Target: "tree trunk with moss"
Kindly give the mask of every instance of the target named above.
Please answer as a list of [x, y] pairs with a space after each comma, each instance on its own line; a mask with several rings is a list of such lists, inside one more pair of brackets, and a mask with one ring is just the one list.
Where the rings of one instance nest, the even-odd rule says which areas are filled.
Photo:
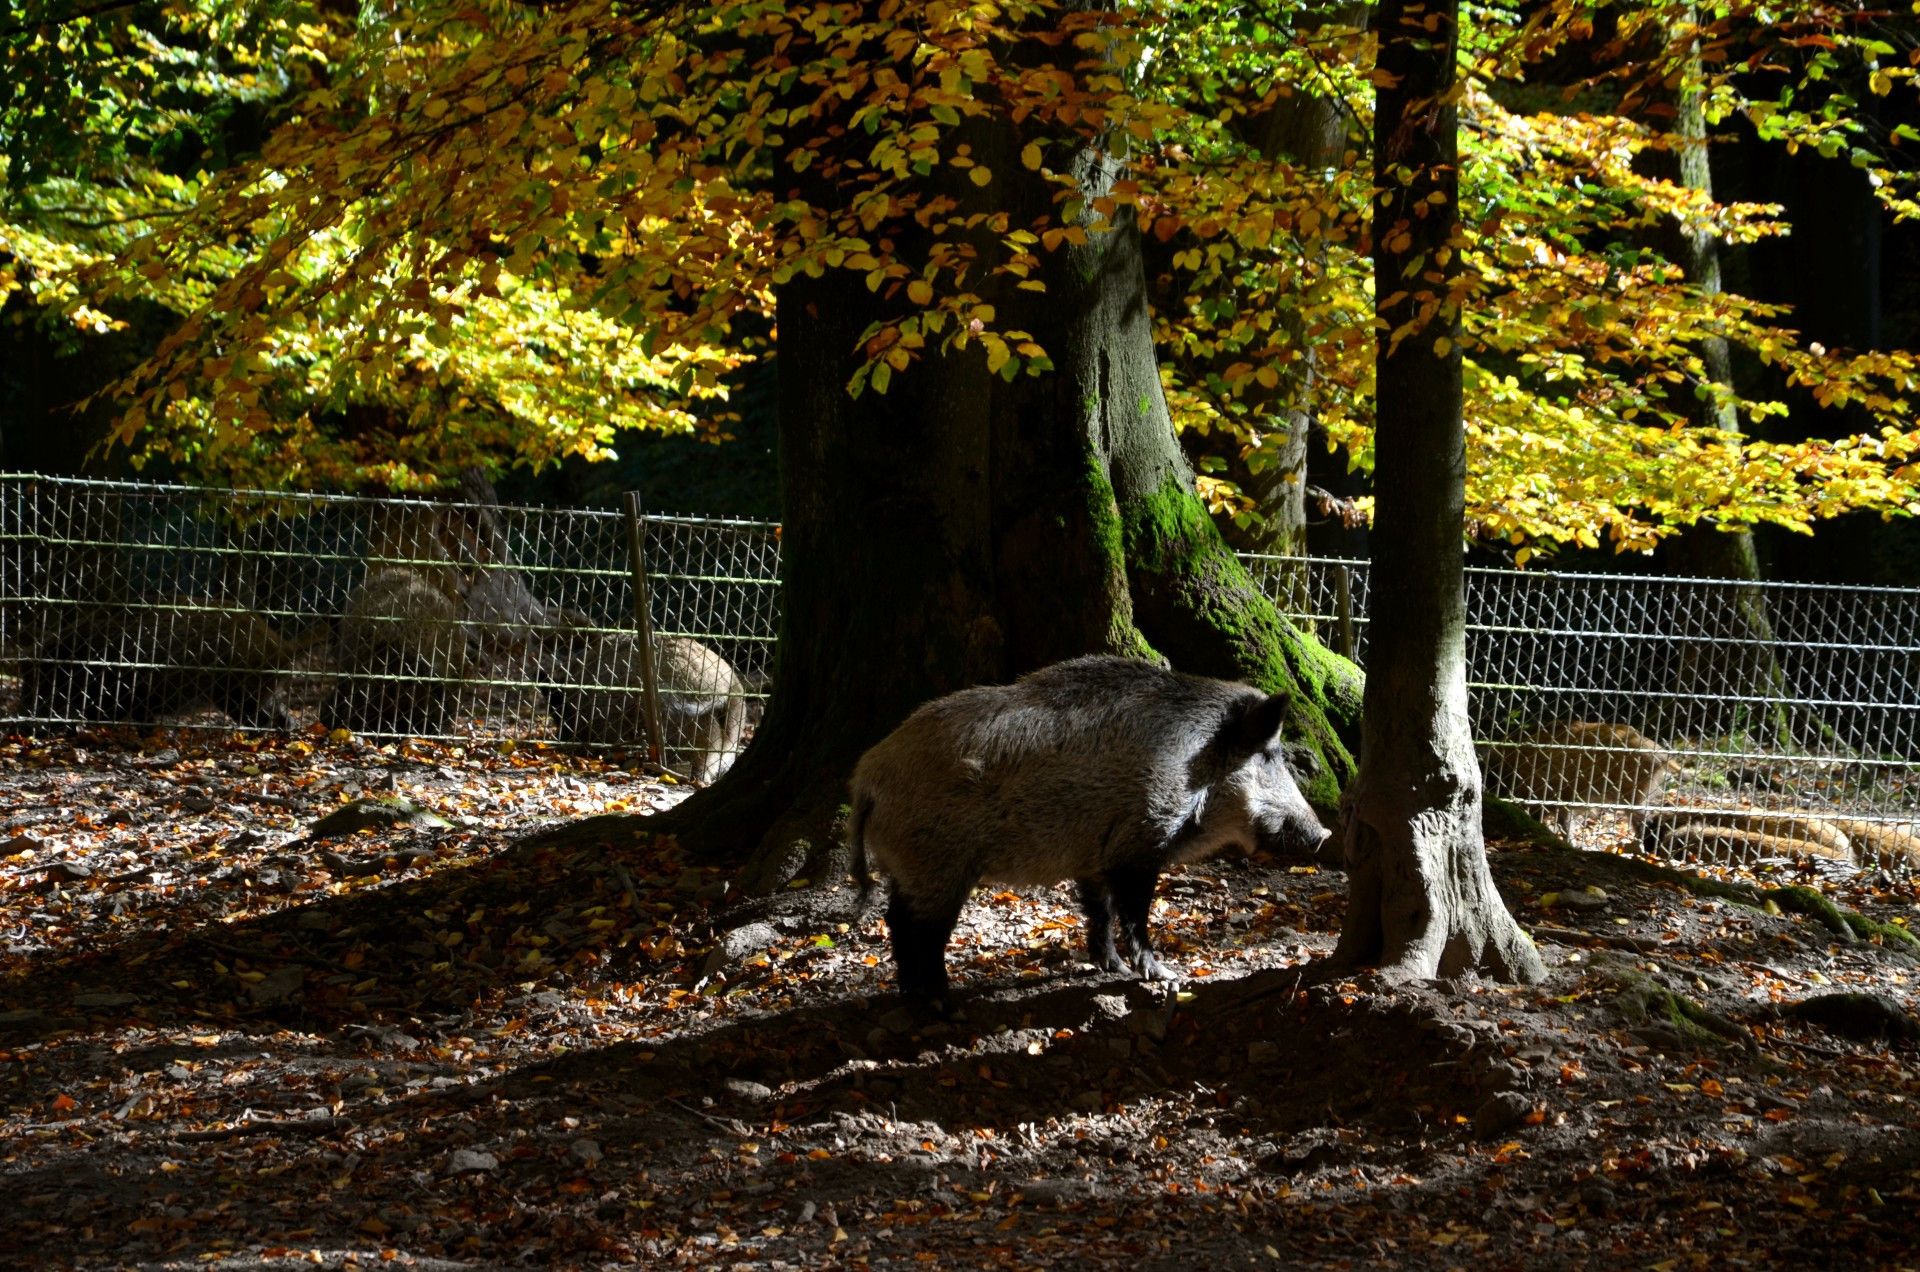
[[1507, 979], [1534, 980], [1545, 974], [1538, 952], [1509, 914], [1490, 877], [1481, 830], [1481, 786], [1467, 711], [1463, 543], [1465, 459], [1458, 305], [1457, 124], [1453, 102], [1458, 1], [1384, 0], [1379, 12], [1380, 51], [1376, 101], [1374, 263], [1378, 316], [1375, 512], [1369, 609], [1370, 642], [1360, 769], [1349, 793], [1345, 845], [1350, 901], [1335, 958], [1426, 979], [1476, 969]]
[[[925, 701], [972, 684], [1005, 681], [1050, 662], [1095, 652], [1166, 658], [1178, 669], [1298, 691], [1289, 733], [1323, 761], [1308, 797], [1330, 813], [1351, 770], [1360, 688], [1357, 670], [1292, 630], [1226, 547], [1199, 501], [1170, 423], [1152, 346], [1138, 231], [1123, 210], [1112, 228], [1043, 256], [1044, 295], [1002, 284], [989, 293], [1002, 327], [1030, 332], [1052, 359], [1052, 372], [1009, 379], [988, 373], [980, 343], [923, 358], [878, 393], [848, 394], [863, 332], [893, 304], [846, 270], [792, 278], [778, 294], [783, 540], [783, 617], [772, 699], [753, 744], [724, 779], [660, 820], [697, 851], [745, 859], [744, 887], [753, 893], [841, 879], [847, 862], [834, 824], [856, 758]], [[1051, 206], [1047, 188], [1024, 177], [1018, 133], [1006, 128], [973, 137], [973, 158], [994, 172], [993, 205], [1022, 225]], [[1113, 157], [1085, 149], [1072, 162], [1087, 201], [1107, 191], [1123, 170]]]

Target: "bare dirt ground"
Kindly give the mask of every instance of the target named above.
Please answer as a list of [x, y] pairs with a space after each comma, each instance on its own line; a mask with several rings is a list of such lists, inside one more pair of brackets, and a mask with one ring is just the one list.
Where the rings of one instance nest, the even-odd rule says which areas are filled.
[[[1920, 1051], [1909, 1037], [1917, 961], [1895, 927], [1920, 920], [1912, 881], [1855, 877], [1830, 893], [1873, 923], [1796, 913], [1797, 893], [1710, 895], [1684, 873], [1605, 853], [1503, 847], [1494, 873], [1552, 969], [1546, 984], [1403, 987], [1321, 974], [1344, 904], [1343, 875], [1259, 860], [1217, 861], [1167, 879], [1154, 918], [1163, 953], [1190, 975], [1174, 993], [1092, 972], [1067, 890], [975, 896], [950, 955], [968, 1019], [924, 1028], [896, 1007], [882, 923], [748, 925], [717, 946], [712, 917], [730, 904], [724, 871], [696, 866], [630, 815], [675, 800], [679, 792], [608, 765], [552, 752], [102, 733], [0, 742], [0, 1262], [16, 1266], [823, 1267], [1505, 1267], [1910, 1266], [1920, 1263]], [[322, 815], [373, 797], [398, 799], [372, 827], [314, 832]], [[541, 825], [604, 816], [582, 847], [526, 837]]]

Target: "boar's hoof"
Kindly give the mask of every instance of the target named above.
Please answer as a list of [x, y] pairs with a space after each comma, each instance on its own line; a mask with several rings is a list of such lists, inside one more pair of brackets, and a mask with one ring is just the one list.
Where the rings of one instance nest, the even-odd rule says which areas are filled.
[[1116, 948], [1110, 946], [1101, 954], [1096, 956], [1091, 960], [1099, 970], [1116, 975], [1133, 975], [1138, 973], [1135, 964], [1125, 959]]
[[1175, 981], [1181, 979], [1179, 973], [1160, 960], [1151, 951], [1141, 950], [1136, 960], [1136, 966], [1139, 976], [1146, 981]]

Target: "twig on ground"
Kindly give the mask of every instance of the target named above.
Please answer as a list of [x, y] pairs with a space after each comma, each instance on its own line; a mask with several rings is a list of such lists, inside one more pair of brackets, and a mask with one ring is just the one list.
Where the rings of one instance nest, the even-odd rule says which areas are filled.
[[736, 1120], [724, 1119], [705, 1112], [676, 1099], [669, 1099], [667, 1102], [693, 1115], [738, 1138], [749, 1138], [752, 1132]]
[[261, 1119], [245, 1121], [226, 1127], [172, 1133], [169, 1138], [179, 1142], [205, 1142], [239, 1138], [253, 1135], [284, 1134], [306, 1135], [325, 1134], [352, 1128], [356, 1124], [352, 1118], [337, 1116], [323, 1118]]

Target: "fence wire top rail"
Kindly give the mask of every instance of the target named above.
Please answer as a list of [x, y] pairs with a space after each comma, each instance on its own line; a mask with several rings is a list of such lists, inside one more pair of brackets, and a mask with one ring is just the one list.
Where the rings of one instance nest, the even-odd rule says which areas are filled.
[[[565, 516], [620, 521], [624, 515], [621, 510], [482, 502], [437, 497], [429, 495], [300, 491], [278, 491], [252, 487], [215, 487], [122, 479], [80, 478], [0, 470], [0, 484], [12, 483], [159, 497], [199, 496], [228, 502], [237, 497], [250, 501], [328, 505], [374, 504], [428, 509], [485, 510], [542, 517]], [[737, 529], [777, 531], [779, 523], [773, 521], [663, 513], [647, 513], [648, 521]]]
[[[1787, 591], [1811, 591], [1828, 590], [1849, 593], [1886, 594], [1920, 600], [1920, 588], [1892, 585], [1737, 579], [1711, 576], [1638, 574], [1625, 572], [1529, 570], [1510, 567], [1468, 565], [1463, 568], [1468, 577], [1506, 578], [1526, 582], [1542, 581], [1589, 582], [1617, 585], [1704, 585], [1717, 588], [1757, 588]], [[1301, 565], [1316, 569], [1346, 568], [1362, 575], [1370, 571], [1371, 559], [1348, 557], [1312, 557], [1293, 555], [1246, 552], [1238, 554], [1243, 561], [1253, 564]]]

